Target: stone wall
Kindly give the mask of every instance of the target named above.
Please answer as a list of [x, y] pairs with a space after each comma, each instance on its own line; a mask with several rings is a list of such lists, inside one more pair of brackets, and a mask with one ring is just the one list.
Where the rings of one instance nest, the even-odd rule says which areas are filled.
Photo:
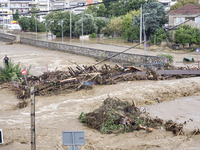
[[17, 38], [17, 36], [10, 34], [6, 34], [8, 33], [4, 34], [6, 33], [0, 33], [0, 40], [3, 41], [15, 41]]
[[40, 40], [36, 40], [22, 37], [20, 37], [20, 41], [21, 43], [30, 45], [44, 48], [52, 50], [56, 50], [66, 52], [92, 57], [97, 58], [103, 59], [108, 58], [112, 56], [116, 56], [114, 57], [112, 57], [111, 60], [114, 61], [126, 63], [130, 63], [134, 65], [147, 64], [159, 64], [164, 63], [165, 59], [162, 57], [141, 55], [125, 53], [122, 53], [118, 55], [118, 52], [108, 51], [98, 49], [82, 47], [71, 45], [53, 42], [44, 41]]

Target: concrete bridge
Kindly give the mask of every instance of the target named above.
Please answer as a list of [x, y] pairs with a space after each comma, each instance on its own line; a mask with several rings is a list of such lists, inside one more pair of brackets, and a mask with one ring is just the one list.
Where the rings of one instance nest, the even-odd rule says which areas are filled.
[[167, 59], [162, 57], [146, 55], [141, 55], [129, 53], [121, 53], [111, 50], [113, 51], [98, 49], [90, 47], [77, 46], [72, 44], [61, 43], [55, 42], [51, 42], [42, 40], [38, 40], [29, 38], [21, 37], [17, 35], [4, 33], [0, 33], [0, 40], [12, 42], [10, 41], [17, 41], [23, 44], [31, 45], [33, 46], [45, 48], [51, 50], [61, 51], [75, 54], [80, 55], [82, 55], [96, 58], [101, 59], [110, 58], [108, 57], [115, 56], [109, 60], [121, 63], [125, 63], [133, 65], [153, 65], [157, 64], [162, 65], [166, 63], [167, 61]]

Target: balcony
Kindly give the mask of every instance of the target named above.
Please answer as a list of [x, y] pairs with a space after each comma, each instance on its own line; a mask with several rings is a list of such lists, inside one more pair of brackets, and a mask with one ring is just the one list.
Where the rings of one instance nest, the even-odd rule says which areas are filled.
[[0, 0], [0, 3], [8, 3], [10, 1], [8, 0]]
[[12, 6], [9, 8], [18, 9], [29, 9], [31, 7], [26, 6], [28, 7], [16, 6]]
[[32, 2], [34, 0], [9, 0], [12, 2]]

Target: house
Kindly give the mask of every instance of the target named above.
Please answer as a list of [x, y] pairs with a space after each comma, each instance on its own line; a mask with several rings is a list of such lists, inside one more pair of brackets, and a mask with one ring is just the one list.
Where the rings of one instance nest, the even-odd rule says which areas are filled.
[[177, 26], [178, 25], [183, 23], [187, 20], [190, 20], [185, 23], [186, 24], [187, 24], [193, 27], [200, 28], [200, 6], [193, 4], [188, 4], [178, 9], [171, 11], [168, 13], [169, 19], [169, 27]]

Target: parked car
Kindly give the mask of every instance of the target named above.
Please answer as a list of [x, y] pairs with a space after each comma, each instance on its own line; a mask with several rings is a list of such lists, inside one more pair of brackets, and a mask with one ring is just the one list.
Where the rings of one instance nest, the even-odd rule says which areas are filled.
[[19, 24], [6, 24], [5, 27], [9, 30], [13, 30], [11, 31], [16, 30], [20, 30], [21, 32], [21, 28]]

